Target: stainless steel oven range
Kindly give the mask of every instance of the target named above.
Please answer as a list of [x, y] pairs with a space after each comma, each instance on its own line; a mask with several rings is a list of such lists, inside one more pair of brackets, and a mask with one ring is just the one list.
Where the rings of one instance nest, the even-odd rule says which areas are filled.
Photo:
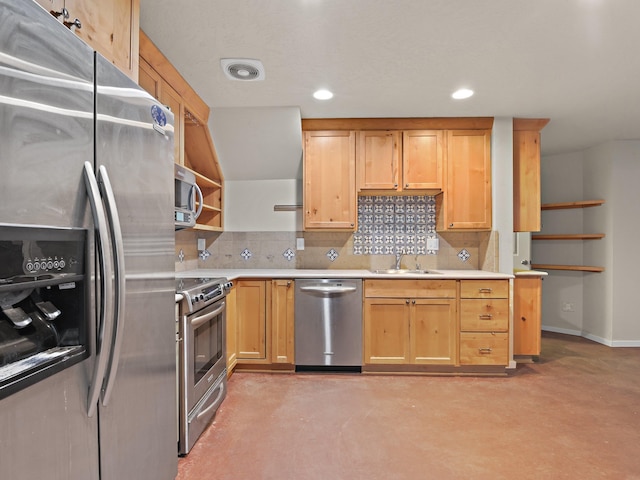
[[225, 298], [232, 285], [226, 278], [182, 278], [176, 280], [176, 292], [184, 295], [180, 305], [177, 325], [178, 378], [178, 420], [179, 428], [178, 451], [179, 455], [186, 455], [213, 418], [219, 406], [226, 396], [226, 303]]

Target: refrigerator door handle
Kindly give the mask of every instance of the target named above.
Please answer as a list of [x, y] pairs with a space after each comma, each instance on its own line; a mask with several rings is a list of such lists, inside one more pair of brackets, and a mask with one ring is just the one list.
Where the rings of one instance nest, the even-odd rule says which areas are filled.
[[90, 418], [95, 414], [103, 380], [107, 367], [112, 339], [113, 329], [111, 324], [113, 320], [113, 315], [112, 311], [113, 305], [109, 300], [113, 297], [112, 278], [113, 277], [111, 251], [108, 247], [108, 230], [105, 212], [101, 200], [98, 184], [91, 163], [85, 161], [84, 168], [84, 179], [89, 201], [91, 207], [97, 240], [97, 255], [100, 272], [101, 291], [97, 331], [95, 363], [91, 381], [89, 387], [87, 414]]
[[111, 234], [111, 241], [114, 265], [115, 289], [113, 300], [114, 309], [113, 336], [113, 341], [107, 375], [103, 384], [102, 403], [106, 407], [111, 396], [117, 373], [123, 337], [125, 313], [125, 274], [123, 238], [115, 198], [108, 174], [105, 166], [100, 166], [98, 172], [98, 184], [105, 203]]
[[191, 196], [194, 202], [194, 203], [191, 208], [191, 210], [195, 210], [195, 202], [197, 201], [198, 203], [198, 208], [194, 216], [196, 220], [200, 215], [203, 209], [204, 203], [203, 193], [200, 187], [196, 184], [194, 184], [193, 187], [193, 191], [198, 194], [197, 195], [198, 199], [200, 200], [195, 200], [194, 195]]

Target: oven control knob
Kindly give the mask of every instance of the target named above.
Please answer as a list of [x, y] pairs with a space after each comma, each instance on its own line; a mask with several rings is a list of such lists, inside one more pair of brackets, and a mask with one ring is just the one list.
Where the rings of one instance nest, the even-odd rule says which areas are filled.
[[195, 296], [194, 298], [194, 302], [197, 303], [199, 300], [198, 296]]
[[200, 294], [200, 300], [204, 300], [205, 296], [204, 298], [204, 294]]

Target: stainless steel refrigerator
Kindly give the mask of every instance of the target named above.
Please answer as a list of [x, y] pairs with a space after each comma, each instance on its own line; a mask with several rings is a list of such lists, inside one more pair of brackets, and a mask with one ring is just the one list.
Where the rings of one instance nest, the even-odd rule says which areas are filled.
[[[0, 232], [36, 232], [46, 245], [47, 231], [59, 236], [70, 230], [86, 237], [83, 272], [67, 277], [60, 257], [23, 251], [24, 258], [15, 262], [24, 274], [8, 276], [0, 285], [0, 321], [8, 335], [21, 334], [19, 322], [12, 326], [9, 312], [19, 312], [35, 321], [46, 317], [48, 303], [62, 320], [70, 310], [79, 309], [86, 344], [76, 346], [83, 354], [63, 357], [59, 366], [17, 378], [10, 390], [0, 391], [0, 478], [13, 480], [41, 478], [67, 480], [171, 480], [177, 475], [173, 193], [173, 115], [32, 0], [0, 0], [0, 228]], [[78, 291], [77, 302], [58, 303], [52, 290], [67, 296], [70, 289]], [[11, 281], [23, 281], [27, 298], [19, 298]], [[30, 314], [25, 302], [45, 307]], [[47, 328], [55, 331], [57, 321], [46, 318]], [[77, 278], [82, 280], [57, 283], [56, 278]], [[4, 239], [3, 245], [16, 245], [16, 239]], [[36, 245], [27, 239], [21, 245]], [[5, 260], [12, 250], [5, 248]]]

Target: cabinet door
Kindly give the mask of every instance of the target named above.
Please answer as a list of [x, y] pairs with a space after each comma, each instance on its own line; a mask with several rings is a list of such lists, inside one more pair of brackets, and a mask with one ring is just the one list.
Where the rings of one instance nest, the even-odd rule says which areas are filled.
[[540, 181], [540, 133], [536, 131], [513, 131], [513, 140], [514, 212], [514, 232], [532, 232], [541, 230], [541, 204]]
[[139, 61], [139, 69], [138, 82], [140, 86], [154, 97], [154, 98], [159, 99], [161, 94], [161, 83], [162, 81], [160, 76], [144, 59], [140, 58]]
[[448, 131], [447, 138], [447, 163], [444, 217], [445, 229], [450, 230], [490, 230], [492, 225], [491, 170], [490, 139], [491, 141], [491, 130], [461, 130], [459, 131]]
[[237, 337], [237, 357], [239, 361], [248, 360], [255, 360], [261, 363], [268, 363], [266, 338], [268, 330], [268, 320], [266, 306], [267, 284], [262, 280], [239, 280], [236, 285]]
[[416, 130], [403, 132], [402, 162], [403, 178], [402, 188], [406, 190], [417, 189], [442, 189], [442, 176], [444, 161], [444, 132], [436, 130]]
[[271, 357], [272, 363], [281, 363], [294, 364], [294, 284], [293, 280], [272, 280], [271, 295], [272, 326]]
[[237, 363], [237, 316], [236, 291], [237, 287], [234, 285], [226, 296], [226, 343], [227, 365], [228, 376], [231, 374]]
[[304, 135], [304, 209], [305, 213], [304, 228], [308, 230], [319, 229], [346, 230], [354, 231], [356, 223], [355, 149], [355, 132], [349, 131], [306, 131]]
[[71, 17], [67, 20], [73, 22], [76, 18], [82, 23], [80, 28], [74, 28], [75, 33], [89, 45], [100, 53], [136, 82], [138, 77], [139, 7], [139, 0], [113, 0], [97, 2], [93, 0], [65, 0], [65, 6]]
[[400, 144], [401, 140], [400, 132], [388, 131], [358, 131], [357, 136], [358, 141], [356, 158], [358, 181], [358, 188], [362, 190], [376, 189], [399, 190], [399, 185]]
[[364, 305], [364, 364], [404, 364], [409, 363], [409, 355], [410, 349], [409, 338], [409, 300], [393, 298], [366, 298]]
[[160, 87], [159, 100], [171, 110], [174, 115], [174, 162], [184, 166], [184, 103], [182, 98], [178, 92], [165, 82], [161, 80]]
[[516, 278], [514, 281], [514, 310], [513, 333], [513, 355], [531, 355], [535, 356], [540, 355], [541, 341], [541, 305], [542, 281], [540, 277], [532, 278]]
[[410, 336], [411, 340], [411, 363], [418, 364], [456, 364], [456, 313], [455, 300], [423, 299], [411, 300]]

